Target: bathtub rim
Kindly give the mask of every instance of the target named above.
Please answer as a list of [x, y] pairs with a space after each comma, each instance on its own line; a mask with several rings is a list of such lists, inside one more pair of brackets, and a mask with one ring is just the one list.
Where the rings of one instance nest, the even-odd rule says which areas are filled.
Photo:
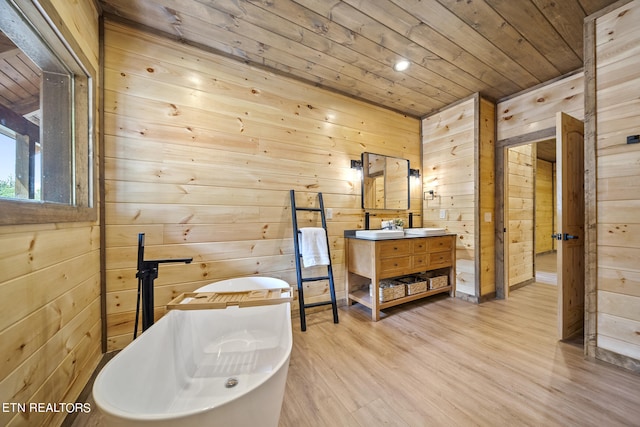
[[[104, 397], [100, 397], [101, 391], [96, 397], [97, 384], [100, 384], [108, 366], [112, 364], [117, 357], [131, 350], [131, 343], [121, 350], [103, 366], [96, 376], [92, 389], [93, 398], [99, 410], [110, 416], [125, 420], [140, 422], [171, 421], [203, 414], [234, 401], [251, 392], [261, 386], [269, 380], [285, 366], [289, 364], [293, 345], [293, 335], [290, 334], [285, 351], [286, 356], [276, 364], [272, 374], [256, 382], [242, 394], [223, 402], [213, 405], [191, 410], [166, 413], [143, 413], [139, 414], [125, 411], [110, 404]], [[276, 287], [281, 287], [280, 283], [289, 286], [284, 280], [265, 276], [251, 276], [228, 279], [217, 282], [213, 282], [195, 290], [200, 292], [202, 288], [213, 286], [219, 283], [227, 284], [247, 278], [256, 279], [268, 279]], [[291, 316], [291, 305], [288, 301], [277, 305], [286, 306], [285, 319], [292, 333]], [[218, 310], [237, 310], [256, 311], [264, 308], [266, 306], [244, 307], [231, 306], [227, 308]], [[177, 316], [172, 309], [151, 327], [171, 321], [171, 316]], [[188, 316], [191, 310], [180, 311]], [[143, 338], [143, 333], [137, 339]]]

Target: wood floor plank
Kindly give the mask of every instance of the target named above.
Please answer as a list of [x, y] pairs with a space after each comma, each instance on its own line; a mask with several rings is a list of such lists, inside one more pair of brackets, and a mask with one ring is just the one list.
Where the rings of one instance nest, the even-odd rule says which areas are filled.
[[358, 422], [361, 427], [368, 427], [376, 425], [394, 426], [401, 427], [412, 427], [403, 421], [399, 413], [396, 412], [392, 406], [390, 406], [388, 401], [382, 398], [380, 398], [357, 411], [355, 415]]

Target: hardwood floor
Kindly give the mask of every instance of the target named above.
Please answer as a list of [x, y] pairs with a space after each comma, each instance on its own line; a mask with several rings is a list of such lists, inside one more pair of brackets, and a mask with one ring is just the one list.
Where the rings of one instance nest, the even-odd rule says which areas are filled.
[[376, 323], [370, 322], [368, 311], [357, 305], [340, 310], [340, 324], [334, 325], [326, 313], [309, 315], [307, 332], [302, 333], [295, 324], [294, 346], [281, 418], [281, 426], [363, 426], [382, 425], [407, 426], [579, 426], [621, 426], [640, 425], [640, 377], [612, 366], [584, 359], [582, 344], [558, 342], [556, 338], [556, 286], [533, 284], [514, 291], [508, 300], [497, 300], [477, 305], [441, 296], [387, 310], [387, 317]]
[[[340, 308], [340, 324], [334, 325], [329, 311], [307, 315], [307, 332], [300, 332], [299, 319], [293, 318], [294, 343], [280, 423], [281, 427], [326, 426], [601, 426], [640, 426], [640, 376], [606, 364], [584, 359], [582, 344], [556, 341], [556, 287], [537, 283], [514, 291], [508, 300], [496, 300], [477, 305], [443, 295], [385, 310], [382, 321], [372, 323], [368, 310], [358, 305]], [[89, 418], [75, 420], [74, 426], [103, 426], [97, 408]]]

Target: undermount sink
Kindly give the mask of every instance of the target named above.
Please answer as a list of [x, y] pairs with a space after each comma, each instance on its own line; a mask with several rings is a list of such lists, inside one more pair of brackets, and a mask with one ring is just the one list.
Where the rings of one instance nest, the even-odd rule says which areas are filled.
[[357, 230], [355, 233], [356, 237], [366, 239], [376, 240], [387, 239], [393, 239], [400, 238], [404, 237], [404, 230], [393, 230], [381, 229], [379, 230]]
[[434, 236], [446, 234], [446, 230], [443, 228], [409, 228], [404, 230], [405, 235], [418, 236]]

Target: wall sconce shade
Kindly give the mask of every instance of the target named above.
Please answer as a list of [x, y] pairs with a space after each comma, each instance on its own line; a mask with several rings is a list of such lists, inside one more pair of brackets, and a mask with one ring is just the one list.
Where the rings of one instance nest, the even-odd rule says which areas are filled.
[[363, 166], [362, 161], [360, 160], [351, 160], [351, 168], [353, 169], [362, 170]]
[[420, 176], [420, 174], [419, 169], [409, 169], [409, 176], [417, 178], [421, 177]]

